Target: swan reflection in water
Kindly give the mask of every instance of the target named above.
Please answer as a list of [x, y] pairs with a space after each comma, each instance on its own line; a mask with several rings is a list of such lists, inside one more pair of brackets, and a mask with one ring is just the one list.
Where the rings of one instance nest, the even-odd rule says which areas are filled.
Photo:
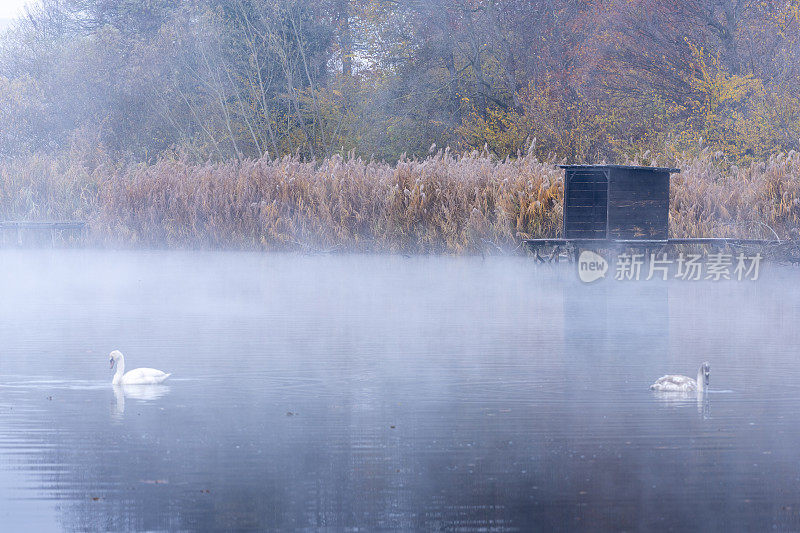
[[711, 419], [710, 408], [710, 396], [707, 392], [674, 392], [654, 391], [653, 396], [659, 401], [674, 407], [687, 406], [696, 403], [698, 414], [704, 419]]
[[124, 415], [126, 398], [145, 402], [158, 400], [168, 394], [170, 389], [168, 385], [112, 385], [116, 401], [114, 413], [115, 418], [120, 418]]

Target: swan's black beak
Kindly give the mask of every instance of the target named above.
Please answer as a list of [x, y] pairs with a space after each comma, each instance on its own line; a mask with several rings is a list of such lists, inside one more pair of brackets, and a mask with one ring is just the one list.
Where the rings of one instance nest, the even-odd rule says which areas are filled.
[[110, 361], [110, 368], [112, 368], [113, 369], [115, 362], [113, 358], [111, 358]]

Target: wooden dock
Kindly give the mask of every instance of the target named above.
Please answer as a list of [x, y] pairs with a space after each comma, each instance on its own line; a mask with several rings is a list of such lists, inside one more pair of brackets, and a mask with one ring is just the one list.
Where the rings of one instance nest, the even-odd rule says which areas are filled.
[[[786, 243], [776, 240], [737, 238], [680, 238], [658, 239], [618, 239], [547, 238], [543, 239], [528, 239], [523, 241], [535, 255], [538, 260], [546, 262], [557, 261], [562, 252], [567, 252], [571, 260], [576, 260], [581, 250], [592, 250], [630, 248], [641, 248], [655, 252], [671, 246], [745, 247], [750, 246], [777, 246]], [[548, 258], [543, 258], [538, 252], [545, 248], [553, 248]]]
[[73, 220], [61, 221], [18, 221], [0, 221], [0, 245], [5, 246], [9, 245], [9, 236], [12, 236], [11, 244], [20, 247], [29, 244], [49, 244], [54, 247], [59, 243], [72, 242], [83, 239], [86, 227], [86, 222]]

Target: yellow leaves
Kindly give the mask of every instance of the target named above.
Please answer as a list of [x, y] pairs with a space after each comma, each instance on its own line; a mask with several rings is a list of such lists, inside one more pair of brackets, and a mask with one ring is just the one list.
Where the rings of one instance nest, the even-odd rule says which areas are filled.
[[708, 119], [712, 119], [721, 106], [725, 105], [734, 106], [745, 103], [755, 93], [763, 92], [763, 82], [751, 74], [743, 76], [729, 74], [721, 67], [711, 68], [703, 62], [700, 66], [700, 76], [691, 80], [691, 86], [695, 93], [694, 105], [696, 112]]
[[512, 154], [524, 147], [524, 135], [520, 139], [519, 124], [519, 116], [514, 110], [506, 110], [495, 106], [487, 109], [482, 113], [473, 107], [467, 115], [461, 125], [456, 129], [456, 133], [463, 139], [465, 147], [472, 148], [477, 148], [485, 146], [493, 152], [502, 157]]
[[[673, 153], [685, 150], [696, 154], [707, 147], [721, 161], [746, 162], [767, 157], [773, 153], [795, 147], [800, 133], [800, 100], [782, 87], [771, 85], [751, 74], [740, 75], [731, 73], [722, 66], [718, 56], [706, 52], [702, 47], [694, 46], [689, 43], [694, 59], [687, 82], [691, 93], [686, 100], [688, 104], [684, 110], [674, 103], [668, 107], [668, 126], [672, 131], [675, 142], [672, 148]], [[685, 122], [675, 122], [671, 117], [684, 117]]]
[[[557, 80], [547, 79], [530, 85], [516, 95], [522, 110], [492, 106], [479, 110], [473, 106], [456, 130], [465, 148], [480, 148], [484, 146], [499, 157], [513, 156], [527, 152], [531, 149], [541, 158], [557, 157], [573, 161], [593, 157], [606, 134], [608, 125], [603, 116], [597, 112], [596, 106], [581, 91], [560, 85]], [[530, 141], [534, 138], [538, 139], [537, 144]]]

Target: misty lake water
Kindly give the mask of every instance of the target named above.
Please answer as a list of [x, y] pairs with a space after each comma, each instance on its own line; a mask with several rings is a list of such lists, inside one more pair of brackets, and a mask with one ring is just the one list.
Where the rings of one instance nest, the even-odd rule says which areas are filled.
[[[800, 270], [768, 266], [756, 282], [579, 282], [574, 265], [540, 266], [525, 258], [264, 255], [241, 253], [23, 251], [2, 250], [0, 256], [0, 519], [4, 531], [243, 530], [454, 530], [465, 531], [648, 530], [800, 530]], [[647, 390], [650, 383], [667, 372], [693, 375], [702, 360], [711, 362], [711, 390], [705, 400], [665, 398]], [[107, 354], [114, 348], [124, 351], [128, 368], [151, 366], [174, 374], [164, 387], [112, 388]]]

